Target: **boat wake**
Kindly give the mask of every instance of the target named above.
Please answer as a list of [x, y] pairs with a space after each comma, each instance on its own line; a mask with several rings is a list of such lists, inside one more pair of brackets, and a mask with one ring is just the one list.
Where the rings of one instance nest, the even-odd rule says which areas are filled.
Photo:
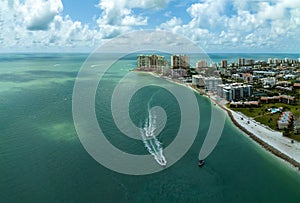
[[149, 153], [153, 156], [157, 163], [163, 166], [165, 166], [167, 163], [165, 156], [163, 154], [163, 148], [161, 143], [156, 136], [157, 129], [161, 126], [160, 125], [157, 121], [158, 121], [157, 117], [153, 111], [150, 111], [149, 107], [148, 106], [148, 111], [149, 115], [142, 127], [141, 130], [142, 139], [145, 146]]

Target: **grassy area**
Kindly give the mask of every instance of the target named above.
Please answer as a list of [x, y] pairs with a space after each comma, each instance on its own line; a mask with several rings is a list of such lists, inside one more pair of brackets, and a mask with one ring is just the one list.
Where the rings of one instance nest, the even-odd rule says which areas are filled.
[[[291, 105], [279, 103], [277, 104], [262, 104], [261, 107], [257, 108], [231, 108], [232, 110], [241, 112], [247, 116], [253, 118], [257, 121], [275, 130], [279, 131], [277, 127], [277, 122], [281, 114], [280, 112], [272, 114], [272, 113], [267, 110], [270, 108], [277, 108], [281, 107], [286, 111], [291, 111], [297, 119], [298, 118], [300, 117], [300, 106], [298, 105]], [[290, 137], [293, 139], [300, 141], [300, 135], [295, 135], [291, 130], [290, 133]], [[283, 131], [284, 130], [280, 131], [283, 132]]]

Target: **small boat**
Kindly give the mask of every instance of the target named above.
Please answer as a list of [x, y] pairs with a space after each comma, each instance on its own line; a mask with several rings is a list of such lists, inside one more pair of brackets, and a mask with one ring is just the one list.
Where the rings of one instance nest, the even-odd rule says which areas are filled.
[[201, 167], [204, 165], [204, 160], [199, 160], [198, 166]]

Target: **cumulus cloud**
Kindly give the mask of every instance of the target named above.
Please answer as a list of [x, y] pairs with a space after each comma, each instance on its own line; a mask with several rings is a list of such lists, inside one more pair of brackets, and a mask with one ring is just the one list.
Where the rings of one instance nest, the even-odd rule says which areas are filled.
[[[84, 47], [84, 50], [92, 50], [87, 47], [95, 48], [104, 41], [130, 31], [147, 28], [155, 23], [167, 18], [156, 29], [165, 29], [184, 36], [196, 42], [206, 50], [223, 52], [236, 50], [253, 51], [267, 50], [276, 51], [299, 51], [300, 15], [300, 0], [279, 0], [263, 1], [251, 0], [246, 1], [234, 0], [203, 0], [188, 4], [184, 1], [177, 0], [181, 7], [176, 7], [175, 3], [165, 10], [171, 0], [99, 0], [97, 5], [100, 11], [93, 20], [97, 25], [92, 28], [79, 21], [74, 21], [69, 15], [63, 15], [63, 7], [62, 0], [0, 0], [0, 45], [3, 50], [39, 50], [56, 49], [60, 51], [65, 47], [72, 49]], [[178, 12], [175, 10], [184, 8]], [[159, 15], [154, 19], [155, 14]]]
[[97, 20], [98, 25], [100, 29], [101, 36], [104, 38], [111, 38], [116, 36], [122, 33], [127, 32], [134, 27], [140, 26], [144, 26], [148, 24], [148, 18], [141, 15], [134, 14], [134, 8], [153, 9], [157, 9], [163, 7], [169, 0], [139, 0], [135, 1], [127, 0], [100, 0], [98, 7], [102, 10], [102, 14]]
[[180, 32], [191, 39], [197, 41], [204, 48], [209, 49], [219, 49], [219, 51], [230, 51], [239, 47], [246, 50], [254, 50], [260, 47], [269, 49], [281, 47], [286, 51], [295, 50], [295, 42], [299, 43], [299, 39], [295, 36], [300, 32], [300, 0], [279, 0], [271, 2], [261, 1], [247, 1], [233, 0], [229, 1], [223, 0], [204, 0], [199, 3], [195, 3], [188, 7], [186, 11], [190, 16], [191, 20], [184, 24], [174, 24], [176, 18], [172, 18], [159, 26], [160, 29], [167, 29], [176, 33]]
[[61, 1], [62, 0], [50, 0], [46, 1], [42, 0], [25, 0], [25, 2], [21, 3], [18, 1], [15, 2], [15, 8], [17, 12], [19, 12], [20, 16], [24, 17], [24, 19], [26, 26], [28, 30], [47, 30], [49, 26], [49, 24], [53, 21], [54, 17], [60, 13], [63, 9], [63, 5]]
[[30, 0], [20, 1], [16, 0], [12, 2], [8, 0], [0, 1], [0, 23], [1, 28], [0, 37], [0, 44], [3, 50], [11, 51], [12, 50], [21, 51], [26, 50], [47, 51], [58, 50], [63, 51], [64, 48], [87, 47], [91, 47], [98, 43], [101, 40], [97, 31], [92, 29], [78, 21], [74, 21], [68, 16], [61, 16], [60, 14], [63, 8], [60, 0], [51, 0], [47, 1], [43, 0]]

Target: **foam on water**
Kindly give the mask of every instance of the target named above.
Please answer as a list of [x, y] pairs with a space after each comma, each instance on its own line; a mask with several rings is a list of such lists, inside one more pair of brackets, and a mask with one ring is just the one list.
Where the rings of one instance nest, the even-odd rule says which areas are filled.
[[148, 103], [148, 112], [149, 116], [148, 117], [145, 121], [143, 126], [141, 129], [141, 134], [143, 142], [146, 148], [151, 155], [153, 155], [154, 159], [158, 162], [157, 163], [163, 166], [165, 166], [167, 163], [165, 156], [163, 154], [163, 150], [162, 143], [160, 142], [155, 134], [156, 131], [159, 126], [159, 124], [157, 122], [157, 117], [154, 113], [154, 112], [150, 110], [150, 107]]

